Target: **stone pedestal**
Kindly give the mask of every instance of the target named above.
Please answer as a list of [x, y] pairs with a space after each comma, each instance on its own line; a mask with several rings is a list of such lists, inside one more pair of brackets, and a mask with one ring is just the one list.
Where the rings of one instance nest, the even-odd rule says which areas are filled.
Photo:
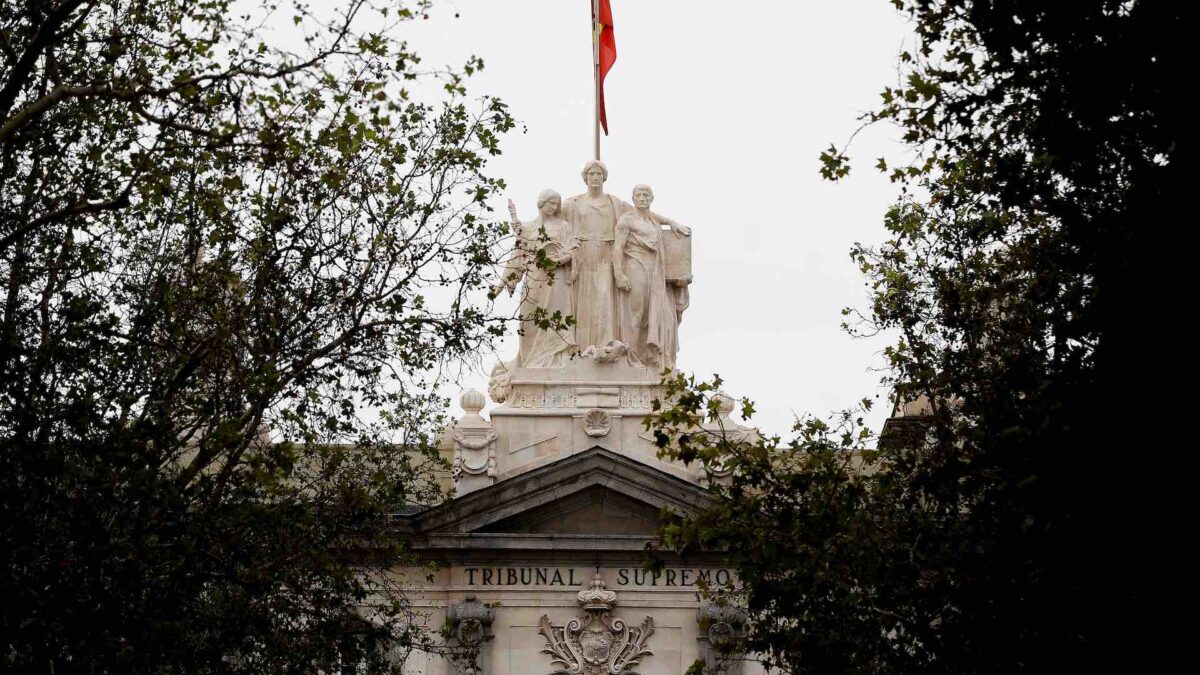
[[[503, 387], [491, 387], [492, 395], [503, 403], [490, 412], [489, 431], [494, 430], [495, 444], [490, 459], [494, 464], [494, 480], [501, 481], [590, 448], [599, 447], [633, 458], [694, 483], [700, 483], [701, 477], [697, 469], [659, 459], [652, 435], [643, 424], [653, 401], [659, 395], [661, 373], [629, 362], [620, 355], [606, 354], [575, 357], [560, 368], [514, 368], [503, 372]], [[492, 481], [460, 480], [456, 491], [461, 495], [486, 486]], [[476, 430], [481, 439], [487, 431]]]
[[466, 413], [453, 430], [454, 452], [452, 475], [458, 495], [492, 485], [496, 479], [496, 442], [499, 436], [492, 425], [479, 414], [486, 402], [482, 393], [470, 389], [461, 396], [460, 403]]

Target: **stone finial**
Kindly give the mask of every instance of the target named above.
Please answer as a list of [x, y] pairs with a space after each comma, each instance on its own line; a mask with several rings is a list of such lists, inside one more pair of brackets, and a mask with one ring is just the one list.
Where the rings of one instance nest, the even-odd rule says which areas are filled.
[[617, 592], [606, 590], [606, 585], [601, 575], [597, 573], [588, 588], [581, 591], [576, 595], [579, 603], [586, 611], [610, 611], [617, 603]]
[[461, 406], [468, 416], [478, 416], [486, 404], [486, 397], [479, 391], [472, 389], [468, 389], [461, 394], [460, 401]]
[[452, 434], [455, 445], [455, 454], [452, 471], [452, 476], [460, 495], [494, 483], [496, 471], [495, 447], [499, 434], [489, 421], [483, 419], [480, 413], [486, 402], [484, 395], [476, 390], [466, 390], [459, 399], [465, 413], [456, 426]]
[[713, 396], [718, 402], [718, 409], [721, 419], [726, 419], [731, 416], [735, 408], [736, 402], [732, 397], [725, 393], [719, 391]]
[[[750, 427], [741, 425], [732, 418], [737, 405], [736, 399], [721, 390], [711, 396], [717, 402], [718, 420], [705, 420], [701, 427], [729, 442], [738, 444], [742, 443], [753, 442], [758, 438], [757, 431]], [[724, 480], [729, 477], [731, 470], [726, 464], [706, 466], [707, 480], [712, 481]]]

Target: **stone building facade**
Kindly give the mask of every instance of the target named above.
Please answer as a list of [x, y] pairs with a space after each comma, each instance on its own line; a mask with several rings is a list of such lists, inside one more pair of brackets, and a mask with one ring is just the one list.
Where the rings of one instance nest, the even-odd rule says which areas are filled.
[[[647, 410], [618, 407], [623, 394], [611, 395], [612, 407], [524, 408], [520, 414], [493, 414], [490, 423], [477, 415], [482, 395], [469, 391], [462, 399], [467, 414], [455, 433], [455, 462], [476, 467], [494, 465], [493, 474], [457, 472], [458, 496], [442, 505], [405, 517], [401, 525], [422, 560], [436, 564], [433, 580], [414, 589], [414, 602], [448, 630], [447, 654], [417, 656], [406, 670], [426, 674], [550, 675], [554, 673], [680, 675], [698, 659], [707, 661], [710, 673], [751, 675], [762, 672], [757, 663], [718, 648], [737, 634], [744, 620], [737, 608], [704, 600], [700, 587], [729, 587], [737, 581], [718, 554], [706, 553], [686, 558], [660, 553], [666, 565], [656, 572], [645, 569], [646, 547], [653, 544], [664, 513], [686, 514], [705, 506], [711, 498], [699, 473], [658, 459], [639, 429]], [[588, 434], [598, 415], [602, 410], [610, 424], [605, 434]], [[563, 432], [544, 439], [527, 426], [558, 428]], [[490, 438], [488, 447], [471, 442], [472, 438]], [[513, 422], [533, 417], [538, 423]]]
[[[550, 189], [538, 196], [539, 217], [522, 224], [513, 212], [517, 246], [496, 292], [521, 286], [522, 337], [518, 356], [494, 368], [488, 394], [497, 405], [486, 420], [481, 413], [487, 401], [482, 392], [468, 391], [460, 399], [465, 414], [452, 431], [454, 500], [401, 518], [399, 526], [421, 560], [436, 565], [431, 582], [413, 588], [411, 600], [448, 634], [445, 653], [410, 658], [405, 670], [426, 675], [473, 673], [492, 675], [680, 675], [699, 659], [713, 675], [754, 675], [763, 671], [756, 662], [724, 649], [743, 627], [739, 608], [706, 600], [701, 587], [729, 587], [737, 582], [716, 553], [680, 557], [662, 553], [663, 568], [650, 572], [642, 566], [666, 514], [689, 514], [711, 502], [706, 481], [722, 479], [661, 458], [643, 422], [651, 410], [663, 369], [674, 367], [678, 325], [689, 302], [691, 229], [648, 210], [654, 195], [646, 185], [633, 188], [633, 205], [603, 192], [607, 171], [600, 162], [589, 162], [582, 173], [589, 192], [564, 200]], [[575, 316], [575, 327], [548, 328], [533, 319], [540, 312]], [[732, 433], [754, 433], [728, 419], [734, 405], [725, 399], [721, 426]], [[532, 260], [553, 261], [551, 269], [531, 268]]]

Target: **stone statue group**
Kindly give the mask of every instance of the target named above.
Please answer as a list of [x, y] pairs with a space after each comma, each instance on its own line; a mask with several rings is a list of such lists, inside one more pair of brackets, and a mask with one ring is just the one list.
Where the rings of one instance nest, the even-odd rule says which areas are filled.
[[[603, 191], [609, 173], [602, 162], [592, 159], [581, 171], [588, 192], [563, 200], [555, 190], [544, 190], [537, 199], [538, 216], [533, 221], [519, 222], [511, 201], [510, 205], [517, 242], [505, 264], [504, 277], [492, 287], [493, 293], [514, 292], [523, 278], [520, 313], [523, 322], [517, 359], [499, 367], [558, 368], [577, 355], [607, 361], [626, 359], [629, 363], [659, 370], [674, 367], [678, 345], [678, 325], [689, 301], [690, 265], [690, 228], [650, 211], [654, 193], [648, 185], [636, 185], [632, 191], [633, 205]], [[557, 331], [552, 319], [555, 315], [576, 317], [574, 325]]]

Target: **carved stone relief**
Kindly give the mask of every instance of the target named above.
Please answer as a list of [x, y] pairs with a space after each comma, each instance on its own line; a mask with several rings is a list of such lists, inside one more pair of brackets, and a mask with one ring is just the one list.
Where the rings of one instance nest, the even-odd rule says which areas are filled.
[[627, 386], [621, 388], [620, 397], [620, 407], [628, 409], [651, 410], [651, 403], [657, 394], [657, 388], [650, 386]]
[[705, 661], [705, 675], [741, 675], [744, 657], [744, 646], [741, 642], [744, 635], [746, 616], [742, 609], [723, 600], [712, 601], [708, 600], [702, 602], [697, 612], [697, 619], [701, 633], [699, 638]]
[[502, 363], [498, 363], [491, 369], [488, 392], [493, 401], [497, 403], [504, 403], [512, 391], [511, 381], [512, 377], [511, 364]]
[[496, 473], [496, 445], [499, 435], [492, 425], [480, 416], [485, 400], [482, 394], [471, 389], [462, 395], [460, 403], [466, 413], [453, 431], [455, 453], [451, 476], [456, 483], [468, 476], [483, 476], [492, 481]]
[[574, 387], [563, 385], [556, 386], [549, 385], [522, 385], [511, 387], [507, 395], [508, 407], [519, 408], [574, 408], [576, 404]]
[[593, 409], [586, 414], [584, 418], [584, 430], [587, 435], [591, 437], [600, 437], [605, 436], [610, 432], [612, 425], [612, 416], [606, 411], [599, 409]]
[[[590, 359], [603, 363], [613, 363], [624, 360], [629, 360], [629, 347], [624, 343], [617, 340], [610, 340], [602, 345], [592, 345], [586, 348], [581, 354], [581, 358]], [[641, 364], [629, 361], [635, 365]]]
[[474, 595], [467, 595], [464, 601], [450, 606], [447, 611], [449, 659], [456, 675], [483, 675], [486, 671], [482, 647], [491, 638], [490, 629], [495, 617], [494, 609], [477, 601]]
[[621, 619], [611, 616], [611, 610], [617, 603], [617, 593], [606, 589], [604, 580], [597, 574], [589, 587], [578, 593], [577, 600], [586, 612], [585, 617], [572, 619], [562, 627], [553, 626], [546, 614], [541, 617], [539, 632], [547, 641], [542, 653], [549, 655], [552, 664], [560, 664], [564, 667], [550, 675], [637, 675], [633, 669], [642, 659], [653, 654], [646, 644], [655, 629], [652, 617], [646, 616], [640, 626], [630, 628]]

